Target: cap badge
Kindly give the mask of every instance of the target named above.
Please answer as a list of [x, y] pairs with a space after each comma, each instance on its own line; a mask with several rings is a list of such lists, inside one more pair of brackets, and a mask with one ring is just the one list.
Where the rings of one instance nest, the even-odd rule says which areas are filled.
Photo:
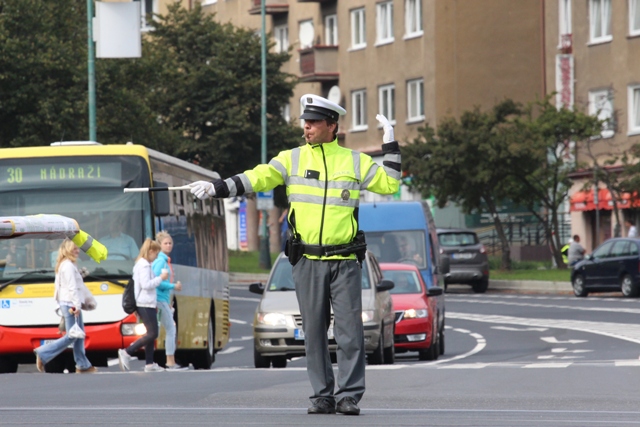
[[313, 98], [311, 97], [307, 97], [307, 102], [308, 104], [312, 104], [313, 102]]
[[350, 197], [350, 192], [346, 189], [342, 191], [341, 196], [342, 200], [346, 202], [347, 201], [348, 201]]

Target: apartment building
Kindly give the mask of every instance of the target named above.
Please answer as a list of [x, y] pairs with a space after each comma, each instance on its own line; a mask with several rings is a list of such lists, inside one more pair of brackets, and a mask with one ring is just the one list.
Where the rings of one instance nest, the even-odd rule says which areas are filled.
[[[419, 127], [428, 124], [434, 126], [445, 116], [456, 115], [477, 105], [487, 109], [506, 97], [523, 102], [528, 102], [545, 93], [545, 76], [543, 48], [543, 1], [537, 0], [265, 0], [267, 33], [275, 40], [275, 50], [292, 49], [292, 58], [284, 70], [300, 77], [302, 82], [296, 89], [289, 105], [282, 108], [293, 121], [300, 115], [299, 97], [305, 93], [314, 93], [330, 98], [346, 108], [347, 114], [339, 123], [341, 144], [375, 155], [379, 154], [382, 132], [374, 116], [379, 112], [384, 114], [394, 123], [396, 139], [407, 143], [416, 136]], [[261, 30], [260, 0], [201, 0], [204, 10], [214, 14], [218, 21]]]
[[[596, 190], [583, 191], [584, 183], [593, 180], [594, 156], [601, 167], [605, 160], [618, 157], [631, 146], [640, 142], [640, 0], [545, 0], [546, 78], [550, 84], [547, 91], [557, 91], [556, 104], [588, 112], [608, 121], [603, 130], [600, 138], [591, 142], [593, 156], [590, 156], [584, 146], [579, 145], [575, 151], [575, 162], [591, 166], [573, 175], [574, 184], [570, 192], [570, 204], [572, 233], [580, 235], [588, 251], [616, 233], [617, 223], [612, 213], [613, 205], [612, 196], [602, 183]], [[631, 201], [627, 194], [617, 201], [621, 210], [620, 221], [621, 235], [626, 235], [624, 220], [628, 219], [637, 224], [640, 218], [640, 203]], [[620, 171], [620, 165], [607, 167], [612, 174]]]

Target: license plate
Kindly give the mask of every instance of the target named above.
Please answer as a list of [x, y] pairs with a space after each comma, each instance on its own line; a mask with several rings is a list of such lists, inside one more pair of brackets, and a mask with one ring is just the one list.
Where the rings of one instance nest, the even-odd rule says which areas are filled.
[[474, 254], [470, 253], [456, 253], [458, 254], [453, 254], [453, 259], [469, 259], [473, 258]]
[[[51, 339], [43, 339], [41, 340], [40, 341], [40, 346], [46, 345], [56, 341], [57, 340]], [[67, 348], [73, 348], [73, 343], [70, 343]]]
[[[294, 334], [294, 338], [297, 340], [304, 340], [305, 338], [304, 331], [301, 329], [295, 329]], [[334, 338], [333, 329], [334, 328], [329, 328], [327, 333], [328, 339], [332, 339]]]

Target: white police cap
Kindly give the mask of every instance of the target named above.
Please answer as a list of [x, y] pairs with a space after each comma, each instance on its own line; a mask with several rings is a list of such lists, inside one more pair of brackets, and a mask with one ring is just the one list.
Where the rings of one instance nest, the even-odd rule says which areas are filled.
[[320, 120], [331, 119], [337, 122], [339, 117], [346, 114], [346, 110], [337, 104], [317, 95], [311, 94], [306, 94], [301, 97], [301, 103], [303, 107], [303, 113], [300, 117], [300, 119], [311, 120]]

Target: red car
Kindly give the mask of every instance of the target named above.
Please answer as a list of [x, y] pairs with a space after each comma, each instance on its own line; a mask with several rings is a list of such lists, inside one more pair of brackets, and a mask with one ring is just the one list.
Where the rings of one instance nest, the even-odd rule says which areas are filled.
[[433, 286], [428, 290], [416, 265], [409, 264], [389, 263], [379, 263], [381, 268], [384, 278], [393, 281], [395, 286], [390, 291], [395, 312], [395, 328], [394, 337], [396, 354], [411, 351], [417, 351], [419, 355], [419, 360], [437, 360], [441, 352], [441, 345], [444, 341], [443, 332], [444, 328], [439, 328], [438, 321], [440, 317], [438, 312], [437, 297], [442, 298], [443, 288]]

